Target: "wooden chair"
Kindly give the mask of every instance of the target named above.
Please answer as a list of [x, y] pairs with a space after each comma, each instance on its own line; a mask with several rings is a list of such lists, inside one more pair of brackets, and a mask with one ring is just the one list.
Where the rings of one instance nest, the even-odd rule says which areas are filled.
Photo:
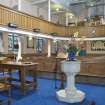
[[[0, 94], [0, 105], [3, 105], [4, 103], [7, 103], [9, 105], [11, 104], [11, 85], [10, 86], [7, 80], [8, 77], [5, 75], [4, 71], [3, 74], [0, 73], [0, 92], [5, 92], [6, 91], [7, 92], [7, 97]], [[2, 76], [1, 76], [2, 75]]]

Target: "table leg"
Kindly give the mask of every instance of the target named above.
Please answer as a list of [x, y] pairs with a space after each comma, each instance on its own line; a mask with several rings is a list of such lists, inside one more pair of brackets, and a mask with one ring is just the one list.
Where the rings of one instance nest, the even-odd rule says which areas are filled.
[[33, 82], [32, 80], [32, 85], [33, 89], [36, 89], [37, 85], [37, 74], [36, 70], [33, 70], [32, 72]]
[[20, 77], [21, 85], [21, 89], [23, 93], [24, 96], [26, 94], [26, 90], [25, 79], [25, 68], [20, 68]]
[[21, 70], [18, 70], [19, 74], [19, 82], [21, 82]]
[[54, 71], [54, 75], [55, 83], [55, 89], [57, 89], [57, 83], [56, 85], [57, 79], [57, 71], [58, 65], [57, 64], [57, 60], [56, 58], [56, 63]]
[[9, 83], [12, 84], [12, 78], [13, 80], [12, 76], [12, 72], [11, 69], [8, 69], [9, 79]]
[[11, 95], [11, 86], [8, 90], [8, 105], [11, 105], [12, 100]]

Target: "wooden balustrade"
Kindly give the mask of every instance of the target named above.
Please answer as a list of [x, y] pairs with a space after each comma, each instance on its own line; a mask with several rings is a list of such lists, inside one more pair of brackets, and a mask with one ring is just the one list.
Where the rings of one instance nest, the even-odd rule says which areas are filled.
[[13, 10], [4, 6], [0, 5], [0, 24], [2, 25], [6, 25], [10, 22], [12, 23], [16, 23], [18, 27], [24, 29], [28, 30], [32, 30], [34, 28], [38, 28], [40, 29], [42, 33], [50, 33], [55, 32], [59, 34], [60, 35], [65, 35], [65, 27], [63, 26], [48, 22], [49, 21], [42, 20], [38, 18], [27, 14], [19, 11]]
[[79, 36], [91, 36], [93, 35], [92, 32], [94, 29], [95, 31], [94, 35], [97, 36], [105, 36], [105, 26], [95, 26], [91, 27], [86, 25], [87, 26], [78, 26], [70, 27], [72, 26], [66, 27], [61, 25], [55, 24], [51, 22], [49, 22], [45, 20], [40, 19], [36, 17], [30, 15], [19, 11], [13, 10], [9, 8], [2, 5], [0, 5], [0, 24], [2, 25], [6, 25], [10, 22], [13, 23], [13, 22], [17, 24], [18, 27], [24, 29], [28, 30], [32, 30], [34, 28], [38, 28], [40, 29], [42, 33], [51, 33], [55, 32], [59, 34], [57, 35], [72, 35], [76, 32], [78, 31], [79, 32]]

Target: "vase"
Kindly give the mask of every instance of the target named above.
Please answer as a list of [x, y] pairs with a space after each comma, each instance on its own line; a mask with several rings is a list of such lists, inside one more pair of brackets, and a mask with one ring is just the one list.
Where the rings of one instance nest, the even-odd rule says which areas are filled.
[[68, 53], [68, 59], [69, 61], [73, 61], [76, 60], [76, 53], [72, 51]]

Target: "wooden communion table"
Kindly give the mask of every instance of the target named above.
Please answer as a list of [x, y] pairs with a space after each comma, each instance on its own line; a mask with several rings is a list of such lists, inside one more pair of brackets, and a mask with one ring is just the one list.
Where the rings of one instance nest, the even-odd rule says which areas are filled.
[[26, 71], [28, 70], [32, 70], [32, 75], [33, 79], [31, 84], [32, 84], [33, 89], [35, 89], [37, 85], [36, 72], [38, 63], [26, 62], [17, 62], [19, 63], [10, 61], [5, 63], [0, 63], [0, 70], [5, 70], [5, 69], [9, 71], [10, 73], [15, 70], [19, 70], [19, 74], [20, 86], [23, 94], [25, 95], [27, 87], [26, 78], [25, 80], [26, 75]]

